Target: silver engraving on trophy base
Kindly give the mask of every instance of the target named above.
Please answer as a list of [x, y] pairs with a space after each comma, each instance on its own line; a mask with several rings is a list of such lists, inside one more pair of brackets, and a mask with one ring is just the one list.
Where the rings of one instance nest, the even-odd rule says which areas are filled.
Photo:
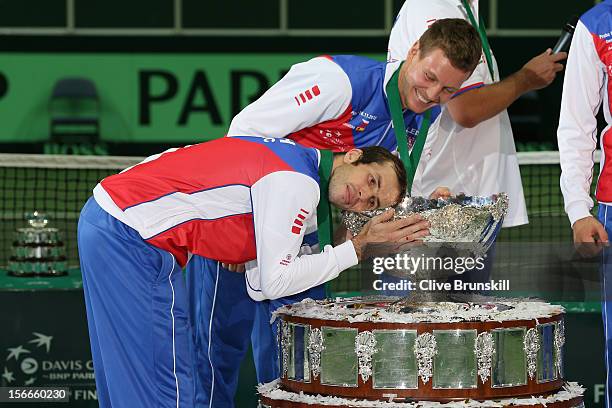
[[373, 389], [418, 389], [418, 378], [417, 365], [414, 350], [414, 346], [417, 335], [417, 330], [372, 330], [376, 339], [377, 351], [373, 357]]
[[293, 323], [288, 324], [289, 329], [290, 345], [288, 352], [288, 359], [287, 378], [291, 380], [308, 383], [310, 382], [310, 371], [308, 355], [308, 342], [310, 326], [308, 325]]
[[564, 321], [560, 319], [556, 324], [554, 339], [555, 357], [555, 366], [558, 378], [564, 378], [563, 365], [563, 347], [565, 343], [565, 330]]
[[336, 328], [323, 326], [321, 329], [323, 337], [323, 342], [324, 348], [321, 354], [321, 376], [320, 383], [326, 385], [335, 386], [354, 387], [358, 387], [358, 360], [355, 351], [355, 339], [357, 335], [357, 329], [349, 328]]
[[283, 321], [284, 320], [278, 319], [272, 324], [276, 324], [276, 348], [277, 352], [276, 359], [277, 366], [280, 372], [280, 376], [283, 377], [284, 375], [284, 368], [282, 358], [283, 353], [282, 346], [281, 337]]
[[61, 240], [60, 234], [58, 229], [49, 227], [45, 228], [26, 227], [22, 228], [18, 228], [15, 234], [15, 241], [24, 244], [58, 244]]
[[537, 325], [538, 336], [540, 340], [540, 348], [537, 354], [537, 383], [543, 383], [553, 381], [557, 379], [557, 374], [555, 362], [555, 348], [554, 341], [556, 329], [556, 324], [554, 322]]
[[435, 389], [470, 389], [477, 388], [477, 365], [474, 347], [477, 335], [477, 330], [434, 330], [433, 334], [435, 338], [438, 351], [433, 360], [433, 382], [432, 387]]
[[314, 379], [317, 379], [320, 373], [321, 367], [321, 353], [324, 349], [322, 333], [319, 328], [311, 328], [309, 337], [308, 342], [308, 349], [310, 357], [310, 363], [312, 374]]
[[417, 337], [414, 348], [414, 352], [417, 360], [418, 374], [421, 379], [426, 384], [433, 375], [433, 359], [437, 352], [436, 339], [432, 333], [422, 333]]
[[491, 374], [492, 362], [493, 357], [495, 354], [495, 350], [493, 336], [490, 332], [482, 332], [477, 336], [474, 347], [478, 365], [478, 374], [482, 384], [486, 383]]
[[359, 367], [359, 373], [361, 376], [363, 382], [367, 382], [372, 374], [372, 355], [377, 352], [376, 345], [376, 339], [372, 332], [368, 331], [365, 331], [358, 334], [355, 339], [355, 353], [357, 354]]
[[494, 338], [495, 350], [495, 356], [492, 368], [492, 388], [510, 387], [527, 384], [527, 371], [525, 354], [524, 349], [524, 340], [526, 332], [526, 327], [521, 328], [495, 329], [490, 331]]
[[282, 366], [282, 377], [286, 377], [288, 373], [290, 353], [291, 353], [291, 338], [289, 326], [288, 322], [281, 321], [280, 327], [281, 333], [281, 344]]
[[524, 350], [526, 355], [527, 361], [527, 366], [528, 374], [530, 379], [534, 379], [535, 375], [537, 371], [537, 355], [541, 344], [538, 331], [536, 328], [530, 328], [527, 332], [524, 339]]
[[63, 246], [61, 247], [23, 246], [14, 246], [11, 251], [12, 255], [17, 258], [30, 259], [53, 258], [61, 256], [64, 254], [64, 250]]
[[9, 274], [16, 276], [32, 276], [36, 275], [47, 276], [63, 276], [67, 274], [67, 265], [65, 261], [46, 262], [44, 261], [16, 261], [10, 260], [8, 263]]

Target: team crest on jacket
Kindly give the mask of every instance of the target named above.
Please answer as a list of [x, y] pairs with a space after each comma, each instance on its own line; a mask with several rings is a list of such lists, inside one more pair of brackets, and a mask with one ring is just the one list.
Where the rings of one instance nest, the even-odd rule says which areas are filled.
[[366, 128], [369, 123], [369, 120], [361, 119], [362, 121], [363, 122], [355, 127], [355, 131], [360, 132], [366, 131], [365, 130]]
[[280, 261], [280, 264], [284, 266], [288, 266], [291, 262], [292, 256], [291, 254], [287, 254], [285, 258]]

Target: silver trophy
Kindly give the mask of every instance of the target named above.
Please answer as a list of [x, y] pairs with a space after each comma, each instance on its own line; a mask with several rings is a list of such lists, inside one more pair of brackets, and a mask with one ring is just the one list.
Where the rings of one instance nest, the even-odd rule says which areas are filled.
[[62, 276], [67, 274], [67, 263], [65, 253], [65, 247], [62, 241], [60, 231], [56, 228], [48, 227], [48, 217], [43, 213], [36, 211], [24, 214], [28, 226], [16, 229], [15, 238], [11, 250], [11, 256], [8, 263], [8, 271], [10, 275], [23, 277], [34, 276]]
[[[430, 235], [424, 238], [423, 242], [458, 243], [479, 243], [484, 251], [488, 250], [495, 238], [495, 232], [502, 223], [508, 207], [508, 198], [505, 192], [487, 197], [470, 196], [460, 195], [454, 197], [433, 199], [406, 196], [396, 207], [394, 219], [405, 218], [414, 214], [419, 214], [431, 224]], [[391, 208], [385, 208], [372, 211], [366, 211], [359, 213], [344, 211], [342, 215], [343, 221], [349, 231], [357, 235], [368, 221], [375, 216], [382, 214]]]
[[[414, 258], [418, 257], [444, 259], [465, 257], [485, 259], [487, 252], [493, 243], [501, 226], [508, 207], [508, 198], [505, 192], [487, 197], [468, 196], [462, 195], [446, 198], [430, 199], [422, 197], [405, 197], [395, 208], [394, 220], [418, 214], [430, 223], [430, 234], [420, 242], [402, 246], [399, 254]], [[434, 279], [445, 281], [462, 272], [442, 268], [440, 263], [433, 263], [416, 270], [392, 269], [385, 272], [391, 276], [416, 282]], [[341, 214], [343, 221], [348, 230], [356, 236], [373, 217], [381, 214], [390, 208], [358, 213], [345, 211]], [[422, 290], [412, 295], [414, 301], [437, 301], [448, 300], [448, 294], [437, 291]], [[371, 248], [367, 253], [376, 253], [381, 252], [376, 248]]]

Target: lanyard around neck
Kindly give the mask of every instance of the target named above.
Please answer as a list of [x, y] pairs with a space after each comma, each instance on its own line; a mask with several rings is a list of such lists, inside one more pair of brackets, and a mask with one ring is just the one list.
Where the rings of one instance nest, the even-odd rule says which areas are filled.
[[422, 121], [413, 147], [411, 152], [408, 151], [406, 126], [404, 120], [401, 100], [399, 92], [398, 81], [400, 71], [403, 64], [402, 62], [391, 78], [386, 87], [388, 102], [400, 157], [406, 169], [407, 175], [407, 191], [410, 192], [427, 135], [431, 120], [431, 110], [427, 110], [422, 116]]
[[332, 235], [331, 208], [328, 195], [329, 185], [329, 181], [333, 165], [333, 153], [328, 150], [320, 150], [320, 161], [319, 170], [320, 184], [320, 197], [317, 209], [317, 221], [319, 245], [322, 252], [326, 245], [332, 245]]
[[479, 20], [480, 24], [477, 23], [468, 1], [469, 0], [460, 0], [467, 14], [469, 20], [472, 25], [477, 31], [480, 37], [484, 54], [487, 61], [488, 68], [493, 82], [495, 81], [495, 77], [492, 62], [492, 56], [491, 51], [486, 34], [484, 23], [481, 16]]

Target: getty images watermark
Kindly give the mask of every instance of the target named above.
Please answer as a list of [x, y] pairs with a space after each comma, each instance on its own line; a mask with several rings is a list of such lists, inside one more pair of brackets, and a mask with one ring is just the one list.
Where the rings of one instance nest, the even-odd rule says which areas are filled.
[[389, 257], [373, 257], [372, 262], [372, 272], [376, 276], [372, 283], [372, 288], [378, 292], [411, 292], [415, 291], [436, 292], [450, 291], [461, 292], [475, 292], [510, 291], [510, 279], [489, 279], [488, 267], [485, 256], [429, 256], [422, 254], [417, 256], [405, 253]]

